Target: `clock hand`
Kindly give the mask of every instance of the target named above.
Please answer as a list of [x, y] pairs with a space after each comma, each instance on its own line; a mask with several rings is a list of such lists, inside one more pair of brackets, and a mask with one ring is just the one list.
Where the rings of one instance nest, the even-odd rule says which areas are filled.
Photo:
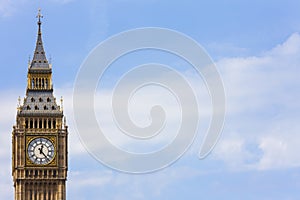
[[40, 145], [42, 146], [38, 149], [40, 152], [40, 154], [43, 154], [43, 145]]
[[39, 147], [40, 153], [40, 154], [45, 155], [43, 156], [47, 157], [43, 151], [43, 147], [44, 147], [42, 144], [40, 149]]
[[44, 152], [41, 153], [46, 157], [44, 158], [48, 161], [50, 161], [48, 157], [46, 156]]
[[40, 153], [45, 156], [46, 157], [47, 157], [44, 152]]

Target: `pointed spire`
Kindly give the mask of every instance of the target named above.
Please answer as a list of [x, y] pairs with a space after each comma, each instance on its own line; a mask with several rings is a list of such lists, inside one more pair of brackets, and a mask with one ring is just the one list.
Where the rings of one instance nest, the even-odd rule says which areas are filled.
[[41, 8], [40, 10], [39, 8], [37, 17], [38, 19], [38, 23], [37, 21], [38, 27], [38, 34], [37, 39], [36, 46], [33, 58], [31, 62], [30, 69], [50, 69], [50, 67], [47, 59], [45, 53], [42, 40], [42, 34], [41, 27], [42, 21], [41, 23], [41, 18], [43, 18], [42, 14], [41, 13]]

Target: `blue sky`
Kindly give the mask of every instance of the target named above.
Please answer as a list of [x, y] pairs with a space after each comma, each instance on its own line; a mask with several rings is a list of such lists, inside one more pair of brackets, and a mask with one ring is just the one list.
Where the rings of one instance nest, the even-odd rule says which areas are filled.
[[[300, 80], [300, 24], [299, 1], [239, 1], [235, 0], [221, 1], [200, 1], [192, 0], [184, 1], [150, 0], [146, 1], [132, 0], [90, 1], [68, 0], [31, 1], [27, 0], [0, 0], [0, 94], [1, 98], [0, 133], [0, 199], [13, 199], [13, 186], [11, 174], [11, 132], [15, 119], [17, 99], [25, 94], [28, 56], [32, 56], [35, 45], [37, 29], [36, 20], [37, 9], [41, 6], [43, 15], [43, 42], [49, 60], [51, 54], [54, 73], [54, 84], [56, 97], [64, 96], [64, 107], [70, 129], [68, 199], [78, 200], [91, 199], [231, 199], [300, 199], [300, 150], [299, 100]], [[100, 42], [117, 33], [131, 29], [150, 26], [174, 29], [191, 37], [203, 46], [215, 62], [223, 79], [227, 98], [227, 115], [222, 137], [213, 152], [205, 160], [198, 160], [197, 155], [202, 137], [197, 138], [191, 148], [179, 161], [167, 168], [158, 172], [141, 175], [133, 175], [117, 172], [104, 166], [90, 156], [82, 146], [74, 127], [72, 108], [72, 88], [79, 67], [90, 51]], [[131, 56], [123, 61], [128, 65], [161, 58], [158, 52], [144, 52], [144, 60], [130, 61]], [[182, 71], [196, 87], [205, 88], [202, 81], [187, 70], [185, 64]], [[108, 73], [107, 84], [111, 84], [121, 75], [117, 67]], [[180, 61], [167, 56], [162, 61], [170, 64], [181, 65]], [[199, 126], [199, 133], [207, 128], [208, 117], [204, 114], [203, 121]], [[207, 97], [200, 92], [197, 96], [204, 101], [199, 107], [205, 110]], [[109, 113], [104, 105], [99, 107], [98, 118]], [[103, 94], [96, 98], [105, 100], [110, 91], [108, 86]], [[156, 93], [150, 89], [148, 95]], [[108, 125], [107, 130], [114, 130]], [[121, 145], [122, 141], [116, 140]]]

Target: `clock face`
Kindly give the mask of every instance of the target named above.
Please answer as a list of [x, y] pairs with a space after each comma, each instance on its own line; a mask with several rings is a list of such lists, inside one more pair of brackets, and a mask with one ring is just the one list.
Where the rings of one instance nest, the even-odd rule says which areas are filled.
[[34, 139], [29, 143], [27, 151], [28, 151], [28, 155], [30, 159], [34, 164], [45, 165], [50, 163], [53, 159], [55, 155], [55, 149], [53, 143], [48, 139], [44, 138], [40, 137], [42, 138], [36, 138]]

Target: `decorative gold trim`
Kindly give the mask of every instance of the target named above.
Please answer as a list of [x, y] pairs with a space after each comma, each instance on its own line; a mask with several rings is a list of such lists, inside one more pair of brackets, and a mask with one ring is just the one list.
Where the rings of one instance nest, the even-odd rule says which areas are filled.
[[[27, 135], [26, 138], [26, 150], [25, 148], [26, 154], [26, 166], [29, 167], [48, 167], [57, 166], [57, 158], [56, 154], [57, 148], [57, 136], [51, 135], [38, 135], [40, 136], [34, 135]], [[44, 138], [49, 140], [53, 143], [54, 147], [54, 154], [53, 158], [49, 163], [45, 164], [37, 164], [32, 162], [28, 155], [28, 147], [30, 143], [31, 142], [35, 139], [37, 139], [38, 138]]]

